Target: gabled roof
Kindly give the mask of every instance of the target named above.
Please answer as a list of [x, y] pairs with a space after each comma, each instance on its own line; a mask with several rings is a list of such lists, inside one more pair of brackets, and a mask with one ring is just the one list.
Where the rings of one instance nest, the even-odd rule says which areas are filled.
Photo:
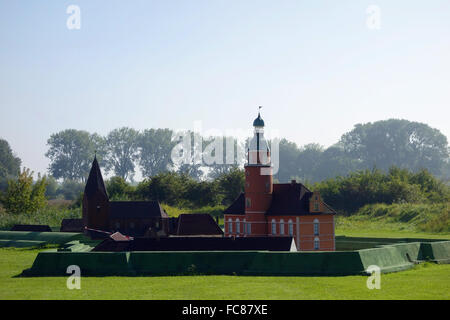
[[225, 208], [224, 214], [243, 215], [245, 215], [245, 194], [243, 193], [241, 193], [235, 201], [226, 209]]
[[87, 196], [91, 196], [95, 195], [98, 190], [101, 194], [102, 194], [107, 198], [108, 198], [104, 182], [102, 176], [100, 168], [96, 156], [93, 161], [92, 165], [87, 182], [85, 187], [84, 194]]
[[223, 235], [223, 231], [218, 225], [212, 216], [208, 214], [181, 214], [178, 218], [178, 225], [176, 235]]
[[[265, 215], [296, 215], [319, 214], [337, 214], [330, 206], [323, 202], [326, 211], [319, 213], [311, 213], [309, 210], [309, 201], [313, 193], [302, 184], [300, 183], [288, 183], [284, 184], [273, 184], [273, 188], [272, 201], [270, 206]], [[241, 193], [237, 199], [224, 211], [224, 214], [241, 215], [245, 215], [245, 194]]]
[[164, 210], [160, 205], [158, 201], [112, 201], [108, 203], [110, 208], [109, 217], [113, 219], [134, 218], [143, 218], [164, 217], [168, 217], [167, 213]]
[[337, 213], [324, 203], [324, 207], [328, 208], [325, 212], [317, 213], [311, 213], [309, 210], [309, 201], [313, 193], [302, 184], [300, 183], [288, 183], [284, 184], [273, 184], [273, 196], [271, 204], [265, 215], [295, 215], [318, 214], [334, 214]]

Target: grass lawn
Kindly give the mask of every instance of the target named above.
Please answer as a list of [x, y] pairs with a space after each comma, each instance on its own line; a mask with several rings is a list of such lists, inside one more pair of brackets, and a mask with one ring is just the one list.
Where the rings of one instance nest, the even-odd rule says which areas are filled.
[[439, 265], [428, 263], [418, 266], [414, 269], [397, 273], [385, 274], [381, 275], [381, 290], [369, 290], [366, 286], [367, 277], [361, 276], [333, 277], [252, 277], [230, 276], [191, 276], [169, 277], [86, 277], [81, 279], [81, 290], [69, 290], [66, 286], [67, 277], [41, 277], [29, 278], [17, 277], [23, 269], [30, 267], [39, 249], [19, 249], [5, 248], [0, 250], [0, 299], [201, 299], [337, 299], [450, 299], [450, 265]]
[[343, 235], [351, 237], [367, 237], [390, 238], [408, 238], [443, 239], [450, 239], [450, 233], [430, 233], [419, 231], [417, 231], [415, 225], [408, 223], [385, 221], [377, 221], [364, 217], [346, 217], [338, 216], [336, 219], [335, 229], [336, 235]]

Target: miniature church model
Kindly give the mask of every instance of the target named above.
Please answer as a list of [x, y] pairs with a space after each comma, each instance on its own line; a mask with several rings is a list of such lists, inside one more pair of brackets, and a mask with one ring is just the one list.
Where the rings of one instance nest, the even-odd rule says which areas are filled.
[[245, 166], [245, 190], [224, 213], [225, 236], [243, 237], [280, 236], [294, 237], [297, 250], [305, 251], [310, 250], [335, 251], [334, 215], [337, 213], [323, 201], [319, 193], [308, 190], [304, 185], [293, 180], [289, 183], [274, 184], [273, 179], [270, 149], [264, 137], [264, 122], [259, 113], [253, 123], [254, 129], [254, 135], [250, 142], [247, 152], [247, 162]]
[[176, 218], [170, 218], [162, 207], [158, 201], [111, 201], [108, 196], [97, 158], [95, 156], [87, 181], [83, 198], [82, 221], [79, 221], [80, 229], [92, 237], [97, 237], [116, 232], [119, 232], [127, 236], [152, 238], [183, 236], [198, 236], [223, 237], [223, 232], [214, 220], [209, 214], [181, 214]]

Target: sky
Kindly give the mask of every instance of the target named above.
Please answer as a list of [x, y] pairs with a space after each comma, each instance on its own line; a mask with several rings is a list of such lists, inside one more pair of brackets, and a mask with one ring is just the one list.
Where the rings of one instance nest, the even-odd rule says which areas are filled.
[[[266, 126], [300, 146], [313, 142], [328, 146], [337, 142], [342, 134], [352, 129], [355, 124], [397, 118], [426, 123], [450, 138], [450, 1], [318, 0], [156, 0], [138, 1], [86, 0], [58, 1], [0, 0], [0, 138], [6, 139], [24, 166], [45, 174], [50, 161], [45, 157], [47, 140], [51, 134], [70, 128], [106, 135], [110, 130], [125, 126], [141, 130], [151, 128], [193, 129], [195, 121], [201, 121], [204, 130], [244, 130], [250, 127], [260, 105]], [[80, 29], [69, 29], [66, 22], [73, 14], [66, 9], [75, 4], [80, 10]], [[372, 4], [379, 9], [378, 20], [368, 9]]]

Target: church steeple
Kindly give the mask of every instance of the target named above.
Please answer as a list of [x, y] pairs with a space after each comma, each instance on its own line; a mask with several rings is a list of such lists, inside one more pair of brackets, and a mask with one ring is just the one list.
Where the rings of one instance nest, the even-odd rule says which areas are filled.
[[108, 218], [109, 214], [109, 200], [99, 165], [95, 155], [87, 181], [84, 192], [82, 213], [84, 226], [90, 229], [101, 230], [108, 230], [109, 226]]
[[100, 192], [104, 197], [108, 198], [103, 178], [102, 177], [101, 171], [97, 160], [96, 155], [95, 155], [89, 175], [85, 188], [84, 192], [85, 196], [90, 197], [94, 196], [97, 192]]

